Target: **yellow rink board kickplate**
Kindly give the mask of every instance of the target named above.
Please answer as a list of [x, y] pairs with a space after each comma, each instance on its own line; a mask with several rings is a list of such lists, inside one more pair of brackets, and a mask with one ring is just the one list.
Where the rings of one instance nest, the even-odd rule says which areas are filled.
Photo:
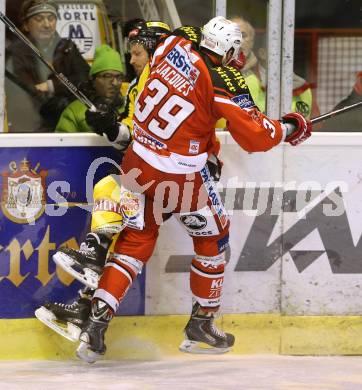
[[[283, 316], [276, 314], [240, 314], [238, 315], [224, 315], [217, 320], [218, 327], [235, 335], [236, 341], [231, 354], [274, 354], [297, 355], [357, 355], [362, 354], [362, 317], [356, 316]], [[134, 316], [118, 317], [114, 318], [106, 335], [107, 352], [106, 359], [138, 359], [157, 360], [167, 356], [184, 354], [178, 351], [178, 347], [183, 339], [183, 329], [189, 317], [184, 315], [172, 315], [168, 316]], [[23, 359], [75, 359], [75, 350], [78, 344], [68, 341], [51, 330], [36, 319], [0, 319], [0, 360]]]

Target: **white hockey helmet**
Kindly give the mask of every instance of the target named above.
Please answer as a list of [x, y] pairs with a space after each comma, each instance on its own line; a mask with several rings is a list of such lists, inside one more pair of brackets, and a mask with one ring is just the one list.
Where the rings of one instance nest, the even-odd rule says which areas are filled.
[[[216, 16], [203, 26], [200, 46], [222, 57], [222, 64], [226, 65], [233, 59], [237, 59], [241, 50], [242, 35], [239, 26], [235, 23], [221, 16]], [[232, 55], [228, 55], [229, 51]]]

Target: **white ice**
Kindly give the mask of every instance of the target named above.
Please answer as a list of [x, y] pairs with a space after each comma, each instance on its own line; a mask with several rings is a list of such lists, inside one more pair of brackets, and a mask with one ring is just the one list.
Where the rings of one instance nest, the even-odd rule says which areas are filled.
[[76, 360], [68, 361], [0, 361], [0, 390], [89, 390], [208, 390], [250, 390], [257, 389], [280, 390], [362, 390], [362, 357], [299, 357], [268, 355], [237, 356], [233, 355], [215, 356], [186, 356], [155, 361], [101, 361], [91, 365]]

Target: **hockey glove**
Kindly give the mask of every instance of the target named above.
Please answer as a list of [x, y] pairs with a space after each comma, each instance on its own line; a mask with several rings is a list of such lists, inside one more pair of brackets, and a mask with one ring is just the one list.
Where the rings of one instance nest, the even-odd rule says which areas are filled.
[[214, 181], [214, 182], [218, 182], [220, 179], [222, 168], [223, 163], [221, 161], [215, 154], [211, 154], [208, 159], [207, 162], [207, 166], [209, 170], [211, 176]]
[[283, 116], [283, 122], [281, 123], [288, 125], [292, 125], [294, 128], [292, 132], [286, 136], [285, 141], [289, 143], [294, 146], [296, 146], [303, 142], [311, 136], [312, 126], [311, 122], [303, 117], [301, 114], [294, 112], [296, 113], [290, 113]]
[[94, 132], [100, 135], [106, 135], [110, 142], [112, 142], [117, 138], [118, 134], [118, 126], [117, 119], [118, 115], [115, 111], [110, 109], [107, 105], [103, 104], [97, 105], [97, 111], [92, 111], [88, 109], [85, 113], [85, 118], [88, 125], [92, 128]]

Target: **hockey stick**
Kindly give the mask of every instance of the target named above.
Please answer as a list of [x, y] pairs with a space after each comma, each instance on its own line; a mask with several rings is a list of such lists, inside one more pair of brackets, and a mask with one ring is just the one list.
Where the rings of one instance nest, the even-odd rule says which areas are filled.
[[32, 50], [41, 61], [56, 77], [75, 97], [88, 107], [91, 111], [96, 111], [95, 107], [91, 101], [70, 81], [69, 81], [65, 75], [56, 71], [53, 66], [46, 61], [37, 47], [33, 45], [31, 41], [17, 28], [9, 18], [0, 11], [0, 19], [18, 38]]
[[315, 118], [311, 119], [311, 123], [314, 124], [318, 123], [327, 119], [331, 118], [335, 116], [351, 110], [359, 107], [362, 106], [362, 101], [344, 107], [343, 108], [335, 110], [325, 114], [319, 116]]

